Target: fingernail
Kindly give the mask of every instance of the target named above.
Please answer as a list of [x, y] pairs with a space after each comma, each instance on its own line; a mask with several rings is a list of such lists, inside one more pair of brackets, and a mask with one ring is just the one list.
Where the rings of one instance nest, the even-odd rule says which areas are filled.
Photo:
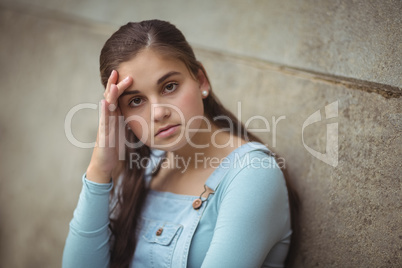
[[129, 79], [129, 76], [127, 76], [124, 80], [126, 83]]

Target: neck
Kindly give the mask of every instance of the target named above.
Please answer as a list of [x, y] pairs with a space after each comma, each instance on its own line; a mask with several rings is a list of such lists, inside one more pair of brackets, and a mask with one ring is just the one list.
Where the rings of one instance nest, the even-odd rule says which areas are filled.
[[[231, 151], [245, 143], [242, 139], [230, 133], [219, 128], [213, 124], [211, 124], [211, 131], [199, 131], [191, 138], [191, 142], [188, 143], [183, 147], [170, 153], [170, 156], [177, 162], [181, 162], [186, 169], [208, 168], [213, 165], [216, 167], [224, 157], [226, 157]], [[206, 128], [204, 124], [200, 129], [206, 130]]]

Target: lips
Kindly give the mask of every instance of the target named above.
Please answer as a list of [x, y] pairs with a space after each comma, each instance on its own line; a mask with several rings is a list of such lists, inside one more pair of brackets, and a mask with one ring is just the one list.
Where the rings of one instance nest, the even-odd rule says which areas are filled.
[[178, 124], [174, 125], [170, 125], [163, 127], [159, 128], [155, 135], [155, 136], [164, 137], [171, 136], [169, 135], [173, 134], [180, 125], [181, 124]]

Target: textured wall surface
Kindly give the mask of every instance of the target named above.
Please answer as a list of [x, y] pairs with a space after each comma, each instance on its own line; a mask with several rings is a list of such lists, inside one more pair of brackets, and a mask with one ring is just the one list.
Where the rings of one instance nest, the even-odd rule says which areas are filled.
[[[119, 25], [126, 22], [152, 18], [167, 19], [177, 25], [195, 46], [197, 55], [207, 69], [215, 92], [227, 106], [245, 122], [255, 114], [268, 118], [270, 133], [259, 135], [283, 158], [302, 201], [300, 224], [302, 231], [294, 267], [398, 267], [402, 265], [401, 153], [402, 111], [401, 107], [402, 67], [402, 1], [295, 1], [178, 1], [54, 1], [46, 0], [34, 1], [20, 0], [12, 2], [0, 1], [0, 82], [0, 267], [59, 267], [65, 238], [81, 186], [80, 178], [89, 161], [91, 149], [79, 149], [68, 141], [64, 127], [67, 114], [74, 106], [85, 103], [97, 104], [102, 95], [98, 72], [98, 54], [105, 40]], [[97, 110], [86, 109], [77, 113], [72, 119], [73, 136], [83, 142], [93, 142], [97, 126]], [[306, 146], [322, 153], [326, 152], [328, 124], [338, 125], [338, 162], [336, 168], [319, 160], [306, 151]], [[303, 123], [319, 109], [324, 120], [303, 128]], [[326, 120], [325, 106], [337, 102], [338, 116]], [[253, 127], [262, 128], [261, 122], [255, 121]]]
[[143, 1], [123, 0], [112, 2], [105, 0], [35, 0], [18, 0], [17, 3], [25, 3], [42, 11], [50, 9], [53, 16], [57, 16], [59, 12], [108, 24], [119, 26], [127, 22], [153, 18], [165, 19], [174, 22], [191, 42], [203, 47], [268, 61], [274, 63], [329, 74], [381, 83], [402, 88], [400, 73], [402, 66], [401, 59], [394, 56], [402, 49], [402, 30], [400, 26], [402, 22], [402, 6], [400, 0], [365, 1], [361, 0], [350, 1], [346, 0], [321, 1], [309, 0], [211, 0], [203, 1], [163, 0]]

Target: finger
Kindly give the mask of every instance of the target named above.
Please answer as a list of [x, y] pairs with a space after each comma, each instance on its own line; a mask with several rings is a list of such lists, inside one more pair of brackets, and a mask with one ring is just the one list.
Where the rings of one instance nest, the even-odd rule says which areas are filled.
[[108, 94], [109, 96], [110, 91], [110, 87], [112, 84], [116, 84], [118, 80], [118, 75], [117, 71], [113, 70], [112, 71], [109, 77], [106, 88], [104, 94], [105, 99], [107, 99]]
[[116, 139], [115, 141], [116, 134], [115, 136], [117, 130], [116, 126], [118, 119], [116, 116], [109, 116], [109, 120], [108, 118], [109, 124], [109, 128], [107, 129], [108, 133], [108, 137], [107, 144], [108, 147], [115, 147]]
[[117, 116], [122, 116], [122, 111], [121, 113], [120, 107], [117, 107], [116, 112]]
[[105, 100], [101, 100], [101, 112], [99, 125], [98, 142], [98, 146], [101, 148], [106, 146], [106, 132], [109, 128], [109, 123], [107, 109], [107, 104]]
[[128, 76], [116, 85], [112, 84], [110, 87], [110, 91], [108, 96], [107, 101], [112, 104], [117, 105], [117, 101], [120, 96], [126, 89], [132, 85], [133, 81], [133, 79], [129, 76]]
[[115, 84], [118, 80], [118, 75], [117, 71], [113, 70], [112, 71], [109, 77], [106, 88], [106, 92], [108, 93], [110, 89], [110, 85], [113, 84]]
[[107, 97], [106, 101], [110, 104], [109, 106], [109, 110], [112, 112], [114, 112], [117, 107], [118, 89], [116, 85], [114, 84], [113, 83], [110, 87], [110, 91], [108, 96]]
[[118, 92], [117, 91], [118, 95], [117, 98], [120, 97], [120, 96], [125, 90], [131, 86], [133, 82], [133, 78], [131, 76], [127, 76], [121, 81], [117, 84]]

